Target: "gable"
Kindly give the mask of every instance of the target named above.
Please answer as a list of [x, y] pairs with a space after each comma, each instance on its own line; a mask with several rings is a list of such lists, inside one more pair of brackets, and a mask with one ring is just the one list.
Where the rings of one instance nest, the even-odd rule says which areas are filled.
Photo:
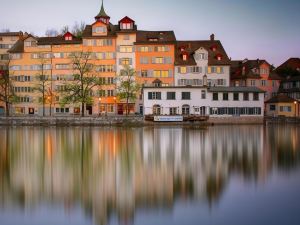
[[92, 36], [106, 36], [108, 32], [107, 27], [107, 25], [101, 21], [99, 21], [95, 22], [92, 26]]

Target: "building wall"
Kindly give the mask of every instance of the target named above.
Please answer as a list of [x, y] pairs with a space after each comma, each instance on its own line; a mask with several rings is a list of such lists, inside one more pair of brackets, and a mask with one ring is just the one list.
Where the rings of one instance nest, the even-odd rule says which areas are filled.
[[[136, 70], [138, 75], [137, 78], [137, 82], [141, 84], [148, 85], [152, 85], [153, 81], [157, 79], [159, 79], [163, 84], [164, 85], [173, 85], [174, 83], [174, 52], [175, 48], [174, 45], [168, 45], [158, 44], [160, 45], [152, 44], [146, 44], [142, 45], [138, 44], [140, 45], [136, 45]], [[164, 63], [160, 64], [153, 63], [152, 59], [157, 57], [169, 58], [172, 60], [168, 63]], [[155, 76], [155, 71], [168, 71], [169, 75], [167, 76], [169, 77]], [[169, 50], [166, 52], [158, 52], [154, 51], [155, 47], [160, 47], [163, 46], [167, 48]], [[148, 59], [148, 63], [146, 64], [142, 64], [141, 62], [141, 58], [144, 57]], [[148, 71], [148, 76], [146, 77], [142, 77], [142, 73], [143, 69]], [[141, 47], [148, 47], [149, 51], [147, 52], [141, 52]]]
[[[295, 105], [294, 103], [267, 103], [266, 106], [266, 115], [269, 116], [276, 116], [274, 117], [281, 116], [292, 117], [299, 116], [299, 109], [297, 109], [299, 105], [300, 104]], [[283, 107], [285, 108], [289, 107], [290, 109], [290, 111], [280, 109]], [[270, 107], [271, 106], [275, 106], [275, 110], [271, 110]]]
[[[208, 66], [208, 61], [207, 56], [205, 59], [197, 59], [197, 57], [193, 56], [194, 57], [197, 64], [196, 66], [200, 68], [200, 72], [198, 73], [192, 72], [191, 69], [195, 66], [175, 66], [175, 85], [178, 86], [184, 86], [180, 80], [185, 80], [183, 79], [191, 80], [195, 80], [193, 79], [199, 80], [201, 87], [203, 84], [203, 76], [207, 74], [207, 80], [209, 85], [214, 86], [229, 86], [230, 84], [230, 66], [215, 66], [216, 67], [222, 68], [222, 72], [220, 73], [215, 72], [211, 72], [211, 68], [209, 70], [208, 67], [215, 67], [213, 66], [214, 65]], [[206, 57], [208, 53], [204, 48], [200, 48], [195, 52], [195, 56], [197, 54], [206, 54]], [[182, 73], [180, 72], [182, 67], [185, 67], [187, 72], [186, 73]], [[224, 80], [224, 82], [218, 83], [217, 81], [220, 80]]]
[[[222, 98], [223, 93], [218, 93], [218, 101], [213, 101], [213, 93], [208, 91], [206, 87], [192, 88], [175, 88], [145, 88], [143, 92], [144, 96], [144, 109], [145, 115], [149, 115], [153, 114], [153, 105], [159, 105], [162, 107], [161, 114], [164, 115], [169, 115], [169, 110], [171, 107], [177, 108], [177, 113], [182, 115], [182, 105], [190, 105], [190, 114], [198, 114], [194, 109], [196, 108], [205, 107], [206, 115], [210, 114], [210, 109], [216, 108], [227, 107], [236, 107], [240, 108], [245, 107], [257, 107], [261, 109], [261, 114], [255, 116], [263, 116], [264, 102], [264, 98], [263, 93], [259, 93], [259, 101], [253, 101], [253, 93], [249, 93], [249, 101], [243, 101], [243, 93], [239, 93], [239, 101], [233, 101], [233, 93], [229, 93], [229, 97], [228, 101], [223, 101]], [[148, 99], [148, 92], [161, 92], [161, 100], [152, 100]], [[181, 92], [191, 92], [191, 100], [182, 100], [181, 96]], [[176, 100], [167, 100], [167, 92], [176, 92]], [[210, 115], [213, 117], [229, 117], [233, 115]], [[205, 91], [206, 97], [204, 100], [201, 95], [203, 91]]]

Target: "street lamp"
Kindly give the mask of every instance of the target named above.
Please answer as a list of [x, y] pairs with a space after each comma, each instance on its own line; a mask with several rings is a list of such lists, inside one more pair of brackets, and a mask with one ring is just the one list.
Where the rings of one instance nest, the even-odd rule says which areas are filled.
[[114, 110], [115, 114], [117, 114], [116, 105], [116, 97], [113, 97], [114, 103]]
[[294, 101], [295, 109], [295, 119], [297, 116], [297, 101]]
[[99, 104], [99, 117], [101, 114], [101, 99], [102, 101], [101, 97], [98, 98]]

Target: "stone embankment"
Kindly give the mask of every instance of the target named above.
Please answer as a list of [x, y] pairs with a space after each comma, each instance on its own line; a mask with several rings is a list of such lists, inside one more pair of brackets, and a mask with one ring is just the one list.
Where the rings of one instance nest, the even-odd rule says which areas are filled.
[[209, 118], [209, 120], [204, 122], [162, 122], [149, 122], [145, 121], [143, 116], [129, 115], [131, 116], [113, 116], [87, 117], [71, 116], [65, 117], [61, 116], [51, 117], [26, 116], [4, 117], [0, 117], [0, 126], [124, 126], [122, 127], [131, 126], [169, 126], [176, 125], [197, 126], [224, 125], [228, 124], [229, 125], [254, 124], [263, 124], [265, 120], [261, 117], [233, 117], [213, 118]]

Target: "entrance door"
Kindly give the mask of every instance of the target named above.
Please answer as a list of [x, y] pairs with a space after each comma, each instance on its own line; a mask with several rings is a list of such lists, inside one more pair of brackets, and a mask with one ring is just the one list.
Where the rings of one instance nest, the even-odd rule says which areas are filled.
[[86, 110], [88, 111], [88, 115], [92, 115], [93, 111], [92, 110], [92, 106], [86, 106]]
[[117, 107], [118, 115], [123, 115], [124, 113], [124, 109], [123, 104], [119, 104]]
[[201, 116], [205, 116], [206, 114], [206, 107], [204, 106], [202, 107], [200, 107], [200, 114]]
[[29, 108], [28, 111], [29, 109], [29, 114], [32, 115], [33, 115], [35, 110], [33, 109], [35, 108]]

